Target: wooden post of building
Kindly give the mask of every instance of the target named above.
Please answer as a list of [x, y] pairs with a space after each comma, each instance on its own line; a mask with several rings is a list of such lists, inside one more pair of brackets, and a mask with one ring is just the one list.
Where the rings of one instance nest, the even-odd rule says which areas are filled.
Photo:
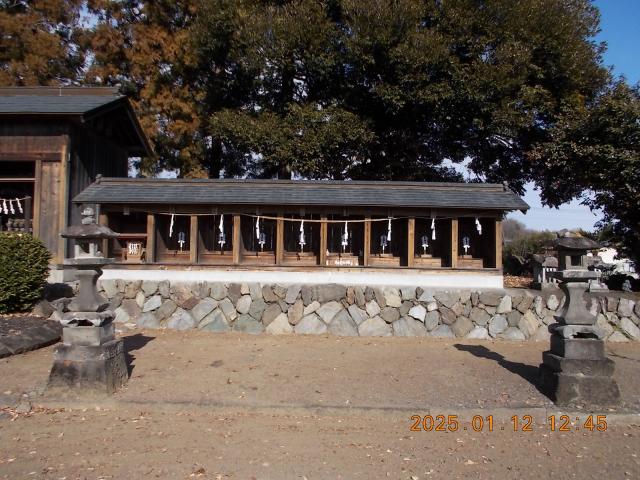
[[458, 262], [458, 219], [454, 217], [451, 221], [451, 268], [457, 268]]
[[[108, 227], [108, 218], [107, 214], [100, 211], [99, 215], [98, 216], [98, 224], [102, 226]], [[108, 258], [109, 256], [109, 245], [110, 239], [103, 239], [101, 247], [103, 255]]]
[[503, 237], [502, 226], [502, 222], [500, 218], [495, 219], [495, 266], [498, 270], [503, 268], [502, 259]]
[[240, 227], [241, 219], [240, 215], [233, 215], [233, 224], [232, 247], [232, 252], [233, 264], [236, 265], [240, 264], [241, 256], [241, 231]]
[[198, 215], [191, 215], [190, 218], [190, 263], [194, 264], [198, 262]]
[[156, 222], [155, 215], [151, 213], [147, 213], [147, 229], [146, 252], [146, 263], [154, 263], [155, 261], [156, 230]]
[[364, 242], [363, 251], [364, 249], [363, 258], [363, 264], [365, 267], [369, 265], [369, 262], [371, 250], [371, 221], [370, 217], [365, 217], [364, 230]]
[[319, 262], [321, 266], [326, 266], [326, 262], [327, 256], [326, 257], [327, 247], [327, 238], [328, 234], [327, 221], [327, 217], [322, 215], [321, 219], [320, 230], [320, 245], [319, 258]]
[[415, 218], [411, 217], [412, 218], [408, 218], [407, 256], [407, 267], [411, 268], [414, 266], [415, 248]]
[[29, 233], [29, 232], [33, 233], [32, 210], [32, 197], [26, 197], [24, 203], [24, 210], [25, 228], [25, 232]]
[[284, 258], [284, 220], [282, 216], [278, 216], [276, 223], [276, 265], [282, 265]]

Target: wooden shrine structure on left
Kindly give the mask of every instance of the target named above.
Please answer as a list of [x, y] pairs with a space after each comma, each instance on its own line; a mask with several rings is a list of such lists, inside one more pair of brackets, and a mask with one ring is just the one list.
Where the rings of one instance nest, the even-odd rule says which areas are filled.
[[41, 239], [52, 254], [54, 265], [61, 264], [68, 253], [65, 240], [60, 237], [60, 232], [69, 225], [80, 222], [79, 209], [74, 206], [71, 200], [95, 180], [98, 174], [126, 177], [128, 172], [128, 160], [132, 157], [147, 157], [153, 152], [127, 98], [111, 88], [73, 87], [14, 87], [0, 89], [0, 231], [29, 231]]

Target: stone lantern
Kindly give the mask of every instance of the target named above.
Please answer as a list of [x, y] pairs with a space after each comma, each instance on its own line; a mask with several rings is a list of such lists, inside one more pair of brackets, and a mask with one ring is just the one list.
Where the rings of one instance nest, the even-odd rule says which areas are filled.
[[78, 294], [68, 306], [69, 312], [65, 313], [61, 321], [63, 328], [63, 342], [55, 351], [54, 362], [49, 378], [48, 387], [72, 388], [77, 390], [113, 393], [126, 382], [127, 372], [122, 339], [115, 339], [115, 331], [113, 323], [114, 313], [108, 309], [108, 303], [98, 292], [96, 284], [102, 273], [101, 266], [113, 263], [113, 259], [106, 259], [98, 247], [103, 240], [114, 238], [118, 235], [106, 227], [95, 224], [94, 208], [87, 207], [82, 210], [82, 224], [78, 226], [71, 226], [62, 233], [61, 237], [75, 240], [74, 257], [65, 261], [66, 265], [74, 266], [77, 270], [75, 274], [79, 284]]
[[564, 307], [556, 317], [558, 323], [550, 325], [550, 350], [543, 353], [543, 362], [540, 366], [539, 375], [542, 389], [559, 405], [576, 407], [581, 406], [608, 406], [620, 403], [620, 393], [613, 376], [615, 365], [605, 354], [604, 345], [604, 333], [596, 324], [596, 316], [588, 312], [584, 296], [591, 281], [598, 280], [599, 272], [586, 270], [586, 251], [597, 247], [597, 243], [582, 237], [563, 237], [558, 240], [557, 245], [559, 257], [559, 271], [549, 274], [560, 282], [559, 286], [565, 295]]

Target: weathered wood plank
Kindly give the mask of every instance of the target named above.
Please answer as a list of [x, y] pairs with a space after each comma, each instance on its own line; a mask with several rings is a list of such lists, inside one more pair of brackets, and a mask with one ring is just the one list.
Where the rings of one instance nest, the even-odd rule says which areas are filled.
[[156, 249], [156, 237], [157, 233], [156, 224], [156, 218], [154, 214], [147, 214], [147, 229], [146, 252], [146, 263], [155, 263], [156, 254], [155, 256]]
[[276, 261], [275, 259], [277, 265], [282, 265], [284, 258], [284, 219], [279, 215], [276, 224]]
[[407, 249], [407, 266], [411, 268], [414, 264], [415, 254], [415, 218], [412, 217], [408, 219]]
[[370, 262], [371, 248], [371, 226], [370, 217], [365, 217], [364, 229], [363, 254], [363, 266], [369, 266]]
[[458, 268], [458, 219], [454, 217], [451, 221], [451, 268]]
[[502, 223], [501, 219], [496, 219], [495, 222], [495, 268], [502, 270], [503, 268], [502, 255], [503, 257], [503, 236]]
[[241, 231], [240, 227], [241, 217], [240, 215], [233, 215], [233, 229], [232, 246], [232, 250], [233, 264], [237, 265], [241, 263]]
[[327, 240], [328, 230], [326, 221], [328, 216], [324, 215], [320, 217], [322, 221], [321, 223], [320, 234], [320, 243], [319, 260], [320, 266], [326, 266], [327, 262]]
[[191, 215], [190, 220], [190, 255], [189, 259], [191, 263], [197, 263], [198, 259], [198, 215]]

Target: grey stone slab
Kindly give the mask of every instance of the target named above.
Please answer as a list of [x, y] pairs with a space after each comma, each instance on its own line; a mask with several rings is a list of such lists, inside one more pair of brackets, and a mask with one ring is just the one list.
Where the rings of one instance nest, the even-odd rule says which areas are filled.
[[159, 308], [162, 304], [162, 297], [159, 295], [155, 295], [151, 297], [144, 303], [142, 310], [143, 314], [144, 313], [150, 312]]
[[225, 298], [219, 302], [218, 305], [227, 319], [230, 323], [234, 321], [238, 316], [234, 306], [230, 299]]
[[323, 304], [316, 312], [324, 322], [328, 324], [340, 311], [344, 309], [343, 305], [336, 301], [330, 301], [330, 302]]
[[392, 323], [399, 319], [400, 317], [400, 313], [398, 309], [393, 307], [388, 306], [384, 308], [380, 312], [379, 316], [384, 319], [387, 323]]
[[250, 312], [250, 308], [252, 303], [252, 299], [250, 295], [246, 293], [246, 295], [241, 296], [238, 300], [236, 304], [236, 309], [238, 313], [242, 314], [246, 314]]
[[370, 317], [374, 317], [380, 314], [381, 310], [379, 305], [378, 304], [375, 300], [371, 300], [366, 303], [365, 308], [365, 309], [367, 313]]
[[261, 298], [254, 299], [252, 302], [248, 313], [255, 319], [261, 321], [263, 313], [267, 307], [266, 302]]
[[332, 301], [341, 301], [346, 295], [346, 287], [342, 285], [334, 284], [328, 284], [324, 285], [318, 285], [314, 287], [315, 294], [314, 295], [314, 299], [318, 300], [322, 304]]
[[356, 305], [358, 304], [353, 304], [348, 307], [348, 311], [351, 316], [358, 326], [359, 325], [368, 318], [367, 312], [361, 308]]
[[402, 287], [400, 290], [401, 296], [403, 301], [408, 300], [415, 300], [416, 298], [416, 288], [414, 287]]
[[146, 297], [148, 297], [155, 294], [158, 290], [159, 283], [156, 281], [148, 280], [144, 280], [142, 283], [141, 288]]
[[278, 303], [274, 303], [266, 307], [262, 315], [262, 323], [267, 327], [279, 314], [283, 313], [281, 308]]
[[640, 339], [640, 328], [633, 323], [630, 319], [625, 317], [621, 319], [620, 324], [620, 328], [626, 335], [632, 339], [636, 340]]
[[139, 328], [149, 328], [156, 329], [161, 327], [161, 319], [159, 319], [155, 312], [147, 312], [142, 314], [136, 319], [136, 323]]
[[304, 304], [301, 298], [294, 302], [289, 308], [287, 314], [288, 318], [288, 322], [292, 325], [296, 325], [302, 318], [305, 314], [305, 309]]
[[201, 321], [198, 327], [202, 330], [217, 333], [223, 333], [232, 330], [228, 322], [220, 310], [216, 310], [211, 313]]
[[473, 323], [479, 326], [486, 326], [490, 319], [490, 315], [483, 309], [477, 307], [473, 307], [470, 312], [469, 317]]
[[599, 360], [605, 358], [604, 341], [592, 339], [565, 339], [557, 335], [552, 335], [550, 343], [551, 347], [551, 352], [559, 356], [567, 358], [593, 360]]
[[481, 293], [479, 298], [479, 302], [487, 306], [491, 306], [496, 307], [500, 304], [503, 294], [496, 292], [487, 291]]
[[341, 336], [358, 336], [358, 326], [347, 311], [343, 309], [334, 316], [328, 325], [328, 330], [330, 334]]
[[166, 323], [166, 327], [171, 329], [178, 330], [186, 330], [191, 329], [196, 327], [198, 323], [196, 319], [187, 311], [180, 308], [178, 308], [169, 318]]
[[288, 334], [293, 333], [293, 328], [289, 322], [287, 314], [281, 312], [266, 328], [266, 332], [270, 334], [277, 335]]
[[191, 310], [191, 314], [198, 322], [210, 313], [217, 307], [219, 302], [209, 297], [206, 297], [198, 302]]
[[392, 331], [391, 326], [378, 316], [370, 318], [361, 323], [358, 327], [358, 329], [360, 336], [392, 336]]
[[466, 336], [465, 338], [470, 339], [476, 339], [481, 340], [490, 339], [490, 337], [487, 328], [486, 328], [482, 326], [475, 326]]
[[409, 310], [408, 315], [413, 318], [422, 322], [424, 322], [425, 316], [426, 318], [427, 311], [425, 307], [419, 304], [414, 306]]
[[259, 334], [265, 331], [265, 327], [262, 323], [255, 320], [254, 318], [247, 314], [243, 314], [234, 322], [232, 327], [234, 331], [237, 331], [250, 334]]
[[457, 315], [450, 309], [444, 306], [440, 307], [441, 320], [443, 324], [450, 325], [454, 323], [457, 319]]
[[322, 334], [326, 333], [328, 329], [326, 324], [314, 313], [313, 313], [302, 318], [300, 322], [294, 327], [295, 334]]
[[301, 297], [305, 306], [307, 306], [311, 304], [314, 300], [314, 290], [312, 286], [307, 285], [303, 285], [301, 288]]
[[498, 335], [497, 337], [505, 340], [516, 341], [521, 341], [526, 339], [525, 335], [519, 328], [515, 327], [508, 327], [505, 331]]
[[300, 295], [301, 289], [301, 285], [290, 285], [287, 289], [287, 291], [284, 299], [286, 303], [291, 304], [292, 304], [297, 300], [299, 295]]
[[212, 283], [210, 286], [210, 294], [211, 298], [220, 301], [227, 297], [227, 289], [224, 284], [218, 283]]
[[392, 323], [393, 336], [411, 337], [422, 336], [427, 336], [428, 332], [423, 323], [410, 317], [404, 317]]
[[432, 331], [439, 324], [441, 319], [440, 317], [440, 313], [437, 311], [431, 311], [426, 314], [424, 321], [425, 327], [426, 327], [428, 331]]
[[512, 300], [511, 296], [507, 295], [505, 295], [500, 301], [496, 308], [496, 313], [501, 314], [506, 314], [512, 311]]
[[461, 316], [451, 325], [451, 329], [456, 337], [464, 337], [472, 330], [474, 326], [470, 319]]
[[495, 315], [490, 321], [488, 330], [491, 336], [495, 338], [500, 334], [504, 332], [508, 327], [508, 323], [504, 315]]
[[227, 290], [227, 299], [228, 297], [235, 306], [241, 297], [243, 295], [242, 292], [242, 288], [241, 284], [235, 283], [228, 285]]
[[445, 324], [441, 325], [438, 325], [435, 329], [431, 331], [431, 336], [435, 337], [436, 338], [455, 338], [455, 335], [449, 325], [443, 325]]
[[434, 294], [435, 300], [445, 307], [450, 309], [458, 302], [460, 298], [459, 293], [455, 292], [441, 292]]

